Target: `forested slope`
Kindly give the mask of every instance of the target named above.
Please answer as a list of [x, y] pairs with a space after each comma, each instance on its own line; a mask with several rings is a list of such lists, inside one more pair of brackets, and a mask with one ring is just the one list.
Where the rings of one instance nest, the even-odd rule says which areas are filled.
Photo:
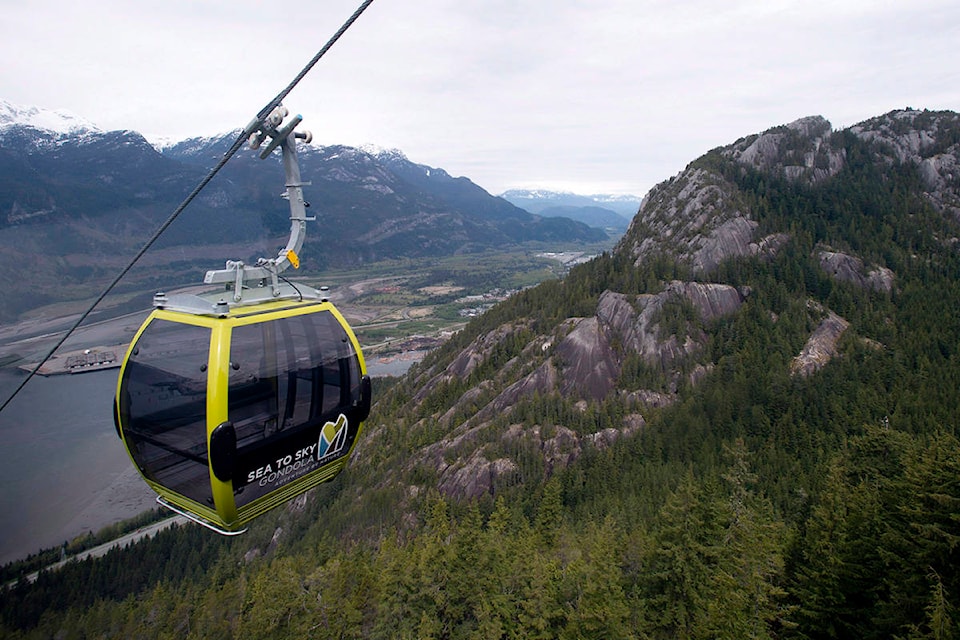
[[958, 115], [904, 110], [834, 133], [823, 119], [805, 119], [712, 151], [651, 192], [616, 250], [495, 307], [399, 381], [377, 381], [375, 406], [356, 458], [338, 480], [259, 522], [248, 535], [227, 542], [192, 529], [164, 532], [157, 539], [16, 587], [3, 597], [2, 628], [9, 637], [720, 638], [960, 638], [960, 442], [957, 437], [960, 396], [960, 263], [957, 208]]

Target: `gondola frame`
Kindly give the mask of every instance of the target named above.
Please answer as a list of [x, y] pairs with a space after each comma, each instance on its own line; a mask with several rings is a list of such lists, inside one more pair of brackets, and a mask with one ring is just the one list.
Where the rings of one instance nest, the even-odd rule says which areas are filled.
[[[201, 315], [166, 309], [155, 309], [137, 331], [125, 355], [118, 378], [114, 409], [117, 430], [132, 461], [145, 481], [158, 495], [158, 501], [208, 527], [224, 534], [242, 532], [251, 520], [337, 475], [352, 455], [370, 407], [371, 385], [360, 345], [350, 326], [330, 301], [291, 301], [287, 300], [235, 307], [225, 314]], [[347, 423], [349, 447], [314, 469], [239, 507], [233, 470], [236, 463], [236, 436], [228, 411], [230, 397], [231, 343], [235, 330], [240, 327], [268, 323], [312, 313], [330, 313], [349, 341], [350, 357], [356, 358], [359, 392], [352, 394], [354, 406], [344, 407], [354, 425]], [[125, 422], [129, 408], [123, 405], [127, 368], [144, 333], [156, 321], [165, 321], [180, 325], [210, 329], [210, 337], [206, 363], [205, 418], [206, 460], [212, 504], [205, 504], [173, 490], [152, 478], [139, 462]]]

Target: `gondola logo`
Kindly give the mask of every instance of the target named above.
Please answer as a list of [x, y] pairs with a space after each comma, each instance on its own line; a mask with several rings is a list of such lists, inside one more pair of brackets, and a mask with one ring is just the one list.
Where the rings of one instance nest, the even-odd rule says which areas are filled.
[[341, 413], [335, 422], [326, 422], [321, 431], [317, 447], [317, 460], [321, 461], [329, 457], [335, 456], [341, 452], [347, 439], [348, 425], [348, 420], [346, 416]]

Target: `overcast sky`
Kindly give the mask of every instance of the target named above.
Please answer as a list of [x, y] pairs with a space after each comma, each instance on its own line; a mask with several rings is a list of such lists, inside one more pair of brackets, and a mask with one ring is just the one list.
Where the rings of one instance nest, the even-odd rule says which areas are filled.
[[[630, 193], [641, 195], [709, 149], [806, 115], [823, 115], [838, 129], [901, 107], [960, 110], [960, 3], [955, 0], [683, 0], [654, 2], [642, 0], [377, 0], [285, 101], [322, 144], [373, 144], [402, 150], [411, 160], [466, 176], [494, 194], [510, 188], [552, 188], [584, 193]], [[150, 137], [208, 135], [243, 127], [303, 66], [357, 7], [361, 0], [322, 0], [294, 3], [247, 0], [0, 0], [4, 36], [0, 40], [0, 97], [15, 103], [72, 111], [106, 129], [134, 129]]]

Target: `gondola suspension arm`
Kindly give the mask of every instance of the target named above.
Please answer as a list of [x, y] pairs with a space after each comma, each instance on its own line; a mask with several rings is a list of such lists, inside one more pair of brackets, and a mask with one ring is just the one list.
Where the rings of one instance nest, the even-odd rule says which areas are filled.
[[289, 202], [291, 227], [288, 242], [275, 258], [260, 258], [254, 266], [246, 265], [241, 261], [227, 261], [225, 269], [208, 271], [203, 279], [205, 284], [233, 284], [233, 302], [239, 303], [247, 296], [253, 295], [259, 301], [264, 295], [244, 294], [255, 290], [251, 283], [257, 283], [257, 288], [269, 285], [269, 297], [278, 298], [284, 294], [278, 276], [290, 266], [299, 267], [299, 256], [305, 237], [307, 221], [316, 220], [306, 216], [306, 204], [301, 187], [309, 184], [301, 181], [296, 145], [296, 140], [301, 139], [308, 143], [313, 138], [310, 132], [294, 132], [295, 127], [303, 120], [298, 113], [287, 125], [279, 126], [288, 113], [285, 107], [277, 106], [259, 130], [249, 135], [250, 146], [257, 150], [268, 137], [273, 139], [260, 153], [260, 159], [266, 159], [277, 147], [281, 148], [286, 190], [284, 196]]

